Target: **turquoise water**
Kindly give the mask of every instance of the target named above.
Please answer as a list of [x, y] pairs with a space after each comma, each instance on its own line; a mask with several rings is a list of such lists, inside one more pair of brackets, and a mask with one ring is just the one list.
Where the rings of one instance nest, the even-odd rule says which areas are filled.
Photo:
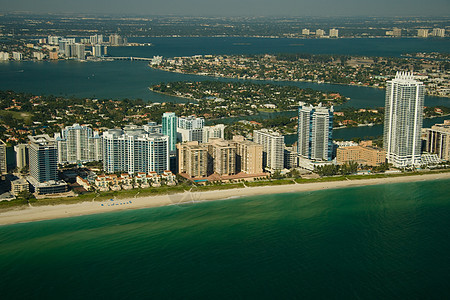
[[0, 227], [0, 287], [3, 299], [120, 299], [128, 298], [225, 299], [244, 298], [385, 299], [449, 299], [450, 243], [450, 180], [440, 180], [289, 194], [271, 195], [112, 213], [6, 226]]

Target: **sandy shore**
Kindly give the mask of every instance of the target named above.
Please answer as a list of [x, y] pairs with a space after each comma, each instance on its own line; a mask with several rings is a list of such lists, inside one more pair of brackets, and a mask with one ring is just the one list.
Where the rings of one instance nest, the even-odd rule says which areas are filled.
[[439, 174], [428, 174], [387, 178], [378, 178], [329, 182], [320, 182], [274, 186], [251, 187], [225, 190], [198, 192], [188, 192], [177, 194], [124, 199], [120, 199], [112, 201], [94, 202], [84, 202], [76, 204], [32, 207], [7, 211], [0, 213], [0, 225], [28, 222], [77, 216], [125, 210], [164, 206], [189, 202], [206, 201], [266, 194], [271, 194], [299, 192], [361, 186], [405, 182], [432, 180], [441, 179], [450, 179], [450, 173], [441, 173]]

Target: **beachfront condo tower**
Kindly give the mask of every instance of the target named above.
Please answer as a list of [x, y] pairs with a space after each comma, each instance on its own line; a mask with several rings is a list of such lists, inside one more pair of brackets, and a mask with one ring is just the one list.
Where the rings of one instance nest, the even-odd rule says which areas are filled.
[[145, 132], [143, 128], [136, 126], [128, 126], [123, 129], [111, 129], [103, 133], [103, 163], [105, 172], [111, 173], [120, 172], [127, 172], [131, 174], [142, 172], [146, 173], [153, 172], [160, 174], [169, 169], [169, 152], [168, 148], [169, 142], [169, 137], [161, 134]]
[[318, 106], [307, 105], [301, 101], [298, 110], [298, 141], [297, 148], [298, 154], [306, 158], [314, 160], [322, 160], [327, 161], [331, 160], [333, 147], [332, 140], [333, 116], [333, 107], [330, 108], [322, 107], [320, 103]]
[[174, 153], [176, 152], [177, 132], [177, 118], [174, 112], [165, 112], [162, 117], [162, 134], [168, 136], [169, 138], [169, 151], [170, 153]]
[[97, 131], [93, 131], [90, 127], [73, 123], [73, 126], [66, 126], [60, 133], [56, 133], [55, 136], [58, 152], [58, 163], [62, 164], [65, 163], [70, 163], [70, 164], [83, 162], [98, 161], [102, 161], [102, 141]]
[[396, 77], [387, 82], [385, 109], [384, 138], [384, 145], [388, 162], [393, 164], [396, 167], [407, 167], [420, 164], [421, 158], [421, 132], [423, 117], [424, 94], [425, 92], [423, 83], [414, 79], [412, 73], [402, 72], [397, 72]]
[[30, 175], [27, 179], [33, 187], [33, 191], [39, 194], [45, 194], [62, 193], [67, 191], [67, 184], [62, 181], [58, 181], [57, 166], [57, 148], [55, 139], [51, 138], [46, 134], [29, 137], [29, 165]]
[[197, 141], [202, 142], [204, 122], [204, 118], [198, 118], [194, 116], [190, 116], [186, 117], [182, 116], [177, 119], [178, 124], [177, 128], [178, 140], [180, 142]]
[[263, 146], [263, 166], [268, 169], [273, 170], [280, 170], [284, 168], [284, 146], [285, 148], [284, 140], [284, 136], [277, 132], [266, 130], [268, 129], [263, 129], [259, 130], [253, 130], [253, 140], [254, 142]]

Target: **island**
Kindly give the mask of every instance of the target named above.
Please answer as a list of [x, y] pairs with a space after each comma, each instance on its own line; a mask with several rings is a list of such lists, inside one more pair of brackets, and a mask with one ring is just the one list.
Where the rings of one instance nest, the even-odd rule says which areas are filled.
[[327, 83], [364, 86], [378, 88], [385, 88], [386, 81], [394, 76], [397, 71], [413, 71], [416, 77], [425, 84], [427, 94], [442, 97], [450, 97], [450, 59], [448, 55], [436, 53], [432, 55], [418, 54], [413, 54], [403, 57], [367, 57], [344, 55], [330, 55], [300, 53], [296, 54], [225, 55], [201, 55], [167, 58], [158, 63], [150, 63], [149, 67], [171, 72], [217, 77], [253, 80], [288, 81], [306, 81], [320, 83]]

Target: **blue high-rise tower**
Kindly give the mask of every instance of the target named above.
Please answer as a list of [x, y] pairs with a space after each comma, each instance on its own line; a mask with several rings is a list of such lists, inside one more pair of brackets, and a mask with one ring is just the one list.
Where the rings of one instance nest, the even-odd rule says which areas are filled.
[[169, 150], [172, 154], [176, 151], [177, 133], [177, 118], [174, 112], [167, 112], [163, 114], [162, 119], [162, 134], [165, 135], [169, 136]]
[[298, 111], [298, 143], [297, 148], [298, 154], [309, 159], [320, 160], [326, 160], [328, 161], [332, 159], [332, 152], [333, 148], [332, 141], [333, 115], [333, 106], [329, 109], [321, 106], [321, 104], [315, 107], [306, 104], [301, 101]]

